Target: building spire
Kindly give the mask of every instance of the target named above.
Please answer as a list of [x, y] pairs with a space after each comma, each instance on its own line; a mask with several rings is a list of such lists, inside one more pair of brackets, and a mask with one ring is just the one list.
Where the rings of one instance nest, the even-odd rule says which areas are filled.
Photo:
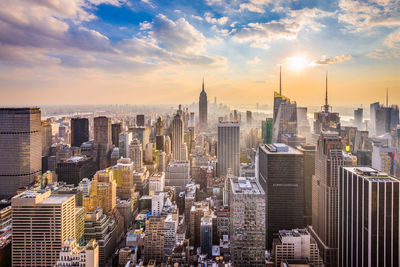
[[281, 96], [282, 94], [282, 85], [281, 87], [282, 82], [281, 75], [281, 66], [283, 65], [280, 65], [280, 73], [279, 88], [279, 92]]
[[389, 107], [388, 102], [388, 89], [387, 87], [386, 98], [386, 106]]
[[204, 77], [203, 75], [202, 87], [202, 91], [204, 91]]
[[326, 85], [325, 100], [324, 110], [325, 112], [329, 112], [328, 96], [328, 71], [326, 71]]

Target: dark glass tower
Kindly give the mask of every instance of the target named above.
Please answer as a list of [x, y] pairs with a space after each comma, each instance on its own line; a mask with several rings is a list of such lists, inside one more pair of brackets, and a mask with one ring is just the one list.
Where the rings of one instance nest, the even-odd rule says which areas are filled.
[[76, 147], [80, 147], [82, 143], [87, 142], [89, 139], [89, 122], [87, 118], [72, 118], [71, 121], [71, 146]]

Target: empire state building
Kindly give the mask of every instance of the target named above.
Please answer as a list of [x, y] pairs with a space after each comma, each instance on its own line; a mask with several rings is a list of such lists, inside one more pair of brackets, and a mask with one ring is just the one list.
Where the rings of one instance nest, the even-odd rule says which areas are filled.
[[203, 77], [202, 90], [199, 97], [199, 130], [202, 131], [206, 130], [207, 128], [207, 95], [204, 89], [204, 79]]

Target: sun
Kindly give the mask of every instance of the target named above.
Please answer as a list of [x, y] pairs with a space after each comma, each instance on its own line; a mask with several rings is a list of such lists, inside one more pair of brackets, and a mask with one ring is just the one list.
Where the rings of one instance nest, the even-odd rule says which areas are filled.
[[285, 58], [288, 63], [288, 66], [292, 71], [297, 72], [301, 72], [301, 71], [305, 70], [308, 65], [308, 61], [306, 57], [303, 55], [296, 55], [294, 56]]

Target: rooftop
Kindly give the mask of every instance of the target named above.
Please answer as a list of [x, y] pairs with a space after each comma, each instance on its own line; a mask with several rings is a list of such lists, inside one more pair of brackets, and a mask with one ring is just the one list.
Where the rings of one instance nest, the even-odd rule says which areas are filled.
[[369, 167], [360, 166], [358, 167], [343, 167], [344, 169], [356, 174], [357, 175], [362, 176], [366, 179], [372, 182], [400, 182], [398, 178], [393, 177], [379, 170]]
[[251, 177], [233, 177], [232, 179], [231, 177], [231, 182], [232, 192], [235, 194], [264, 194], [264, 192], [261, 186], [256, 179], [257, 178]]
[[264, 151], [268, 154], [301, 154], [303, 153], [299, 151], [292, 147], [282, 143], [275, 143], [271, 144], [261, 144], [260, 147]]

